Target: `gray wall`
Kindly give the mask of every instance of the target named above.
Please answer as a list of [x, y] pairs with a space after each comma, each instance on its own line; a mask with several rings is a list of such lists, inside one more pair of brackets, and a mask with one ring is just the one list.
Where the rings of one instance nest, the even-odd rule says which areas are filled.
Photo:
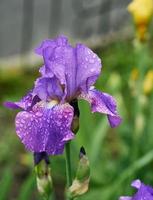
[[127, 5], [130, 0], [0, 0], [0, 58], [8, 56], [26, 52], [32, 49], [35, 45], [40, 43], [44, 38], [50, 38], [62, 33], [72, 38], [83, 40], [93, 40], [93, 38], [104, 37], [110, 33], [115, 32], [119, 30], [124, 28], [128, 23], [129, 15], [126, 9]]

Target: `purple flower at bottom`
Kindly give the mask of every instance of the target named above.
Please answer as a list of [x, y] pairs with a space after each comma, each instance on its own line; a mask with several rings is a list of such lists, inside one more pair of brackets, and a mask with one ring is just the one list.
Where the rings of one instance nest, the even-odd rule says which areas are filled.
[[151, 186], [143, 184], [140, 180], [136, 180], [132, 182], [131, 186], [137, 189], [138, 190], [133, 197], [125, 196], [120, 197], [119, 200], [153, 200], [153, 188]]
[[106, 114], [111, 127], [116, 127], [121, 123], [121, 119], [116, 110], [116, 103], [113, 97], [108, 94], [100, 92], [93, 88], [93, 85], [100, 74], [101, 70], [101, 61], [98, 56], [89, 49], [89, 48], [82, 44], [77, 44], [74, 48], [69, 44], [67, 38], [63, 36], [61, 36], [53, 40], [46, 40], [36, 49], [36, 53], [43, 57], [44, 61], [44, 65], [40, 69], [41, 77], [36, 80], [34, 87], [25, 97], [18, 102], [6, 102], [5, 106], [15, 109], [20, 108], [24, 110], [17, 114], [15, 122], [17, 134], [27, 149], [33, 152], [46, 152], [51, 155], [60, 154], [62, 153], [66, 142], [73, 139], [74, 137], [71, 126], [75, 111], [71, 102], [77, 99], [85, 99], [90, 103], [92, 112], [98, 112]]

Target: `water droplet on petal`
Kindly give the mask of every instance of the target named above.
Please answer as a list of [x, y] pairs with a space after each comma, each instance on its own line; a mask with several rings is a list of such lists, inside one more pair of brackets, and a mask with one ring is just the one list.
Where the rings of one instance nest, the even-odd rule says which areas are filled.
[[43, 114], [41, 112], [37, 112], [36, 115], [36, 116], [41, 117]]
[[87, 49], [89, 50], [87, 51], [89, 55], [91, 54], [91, 50]]
[[94, 63], [94, 59], [90, 59], [89, 61], [90, 63]]
[[62, 119], [62, 115], [60, 114], [58, 115], [59, 119]]
[[96, 70], [92, 68], [91, 70], [90, 68], [90, 72], [94, 72]]
[[23, 119], [21, 119], [21, 123], [25, 123], [25, 120]]
[[56, 125], [59, 126], [61, 126], [61, 121], [56, 121]]

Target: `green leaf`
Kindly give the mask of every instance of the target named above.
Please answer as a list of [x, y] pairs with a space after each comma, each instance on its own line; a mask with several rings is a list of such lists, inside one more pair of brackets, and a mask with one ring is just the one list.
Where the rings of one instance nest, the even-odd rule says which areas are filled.
[[20, 191], [19, 195], [18, 200], [25, 200], [30, 199], [31, 195], [33, 191], [36, 187], [35, 179], [35, 175], [34, 174], [30, 174], [23, 184], [20, 189]]
[[13, 188], [13, 174], [11, 168], [6, 168], [2, 174], [3, 174], [2, 179], [1, 177], [0, 188], [0, 200], [4, 200], [8, 199], [9, 192], [11, 189], [12, 186]]
[[90, 157], [90, 161], [92, 164], [96, 162], [97, 161], [100, 150], [105, 136], [109, 127], [108, 123], [106, 118], [103, 118], [99, 123], [97, 127], [93, 133], [92, 136], [93, 134], [93, 140], [91, 142], [91, 152], [88, 154], [92, 155]]

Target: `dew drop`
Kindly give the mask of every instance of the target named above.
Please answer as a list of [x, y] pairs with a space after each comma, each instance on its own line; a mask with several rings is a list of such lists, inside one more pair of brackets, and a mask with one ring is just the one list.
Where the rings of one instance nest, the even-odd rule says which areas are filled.
[[62, 115], [57, 116], [60, 118], [58, 119], [62, 119]]
[[42, 115], [42, 113], [41, 112], [37, 112], [36, 115], [36, 116], [41, 117]]
[[25, 123], [25, 120], [21, 119], [21, 123]]
[[89, 61], [90, 63], [94, 63], [94, 59], [90, 59]]
[[61, 126], [61, 122], [60, 121], [56, 121], [56, 125], [59, 126]]
[[87, 51], [89, 55], [91, 54], [91, 50], [87, 49], [89, 50]]
[[92, 68], [91, 70], [90, 68], [90, 72], [94, 72], [96, 70]]

